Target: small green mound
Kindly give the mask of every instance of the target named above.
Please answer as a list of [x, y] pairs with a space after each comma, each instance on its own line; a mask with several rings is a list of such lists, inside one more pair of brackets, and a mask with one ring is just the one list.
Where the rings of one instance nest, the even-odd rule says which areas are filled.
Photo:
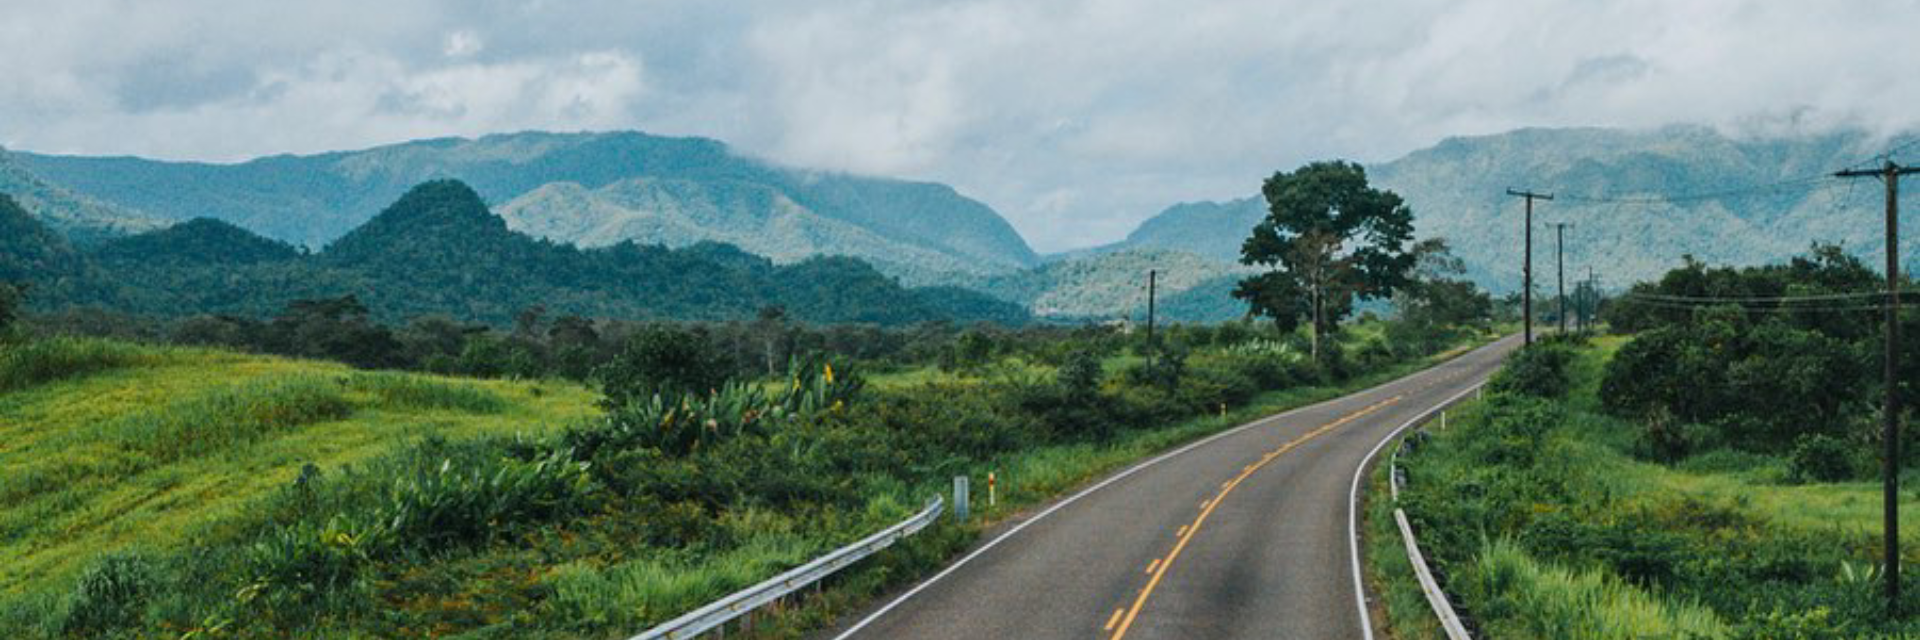
[[91, 338], [56, 337], [51, 339], [6, 345], [0, 351], [0, 392], [18, 390], [61, 380], [80, 377], [116, 368], [156, 364], [164, 359], [162, 354], [152, 349], [132, 344]]
[[423, 410], [449, 410], [472, 414], [499, 414], [510, 406], [507, 400], [494, 392], [476, 386], [451, 384], [418, 375], [387, 373], [358, 373], [344, 380], [346, 386], [352, 390], [373, 394], [378, 405], [385, 408]]

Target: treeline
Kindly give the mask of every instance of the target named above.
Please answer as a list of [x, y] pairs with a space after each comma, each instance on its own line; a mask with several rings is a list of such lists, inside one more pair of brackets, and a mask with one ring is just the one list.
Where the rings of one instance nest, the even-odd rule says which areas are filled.
[[[1643, 454], [1668, 462], [1720, 448], [1793, 457], [1798, 471], [1810, 479], [1835, 480], [1861, 475], [1876, 467], [1871, 444], [1879, 440], [1880, 402], [1886, 389], [1882, 374], [1884, 277], [1834, 245], [1815, 245], [1809, 253], [1783, 264], [1741, 268], [1709, 267], [1691, 259], [1656, 282], [1638, 284], [1607, 308], [1605, 316], [1613, 330], [1635, 335], [1608, 364], [1599, 396], [1610, 412], [1643, 425]], [[1896, 388], [1906, 407], [1915, 407], [1915, 381], [1920, 379], [1920, 341], [1904, 342]], [[1920, 336], [1920, 318], [1910, 310], [1900, 313], [1903, 334]], [[1905, 463], [1916, 460], [1910, 448]]]

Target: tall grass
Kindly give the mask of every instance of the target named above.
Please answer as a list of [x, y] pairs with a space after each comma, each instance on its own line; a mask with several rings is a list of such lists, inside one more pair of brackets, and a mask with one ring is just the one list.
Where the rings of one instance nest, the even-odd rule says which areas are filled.
[[124, 448], [145, 454], [158, 463], [222, 452], [233, 452], [272, 433], [326, 421], [344, 419], [354, 410], [339, 385], [319, 376], [292, 376], [265, 379], [213, 390], [164, 405], [156, 410], [132, 414], [103, 426], [94, 435]]
[[418, 375], [378, 372], [374, 373], [357, 373], [345, 379], [345, 386], [352, 390], [372, 394], [379, 406], [398, 409], [433, 410], [450, 410], [473, 414], [498, 414], [510, 406], [504, 398], [486, 389], [470, 385], [451, 384]]
[[0, 392], [14, 391], [65, 379], [79, 377], [115, 368], [156, 363], [164, 360], [163, 354], [157, 350], [132, 344], [101, 339], [63, 336], [42, 340], [0, 345]]
[[1697, 604], [1670, 601], [1650, 594], [1601, 570], [1580, 571], [1548, 565], [1535, 560], [1511, 540], [1501, 539], [1485, 545], [1476, 558], [1476, 564], [1462, 588], [1471, 593], [1477, 607], [1474, 612], [1488, 637], [1581, 640], [1699, 639], [1728, 637], [1730, 631], [1710, 610]]

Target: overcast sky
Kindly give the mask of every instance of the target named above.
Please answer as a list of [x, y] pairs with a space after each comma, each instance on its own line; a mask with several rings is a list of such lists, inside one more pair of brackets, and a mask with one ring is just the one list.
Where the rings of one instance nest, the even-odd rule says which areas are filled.
[[0, 145], [33, 151], [229, 161], [270, 154], [358, 148], [416, 138], [514, 131], [628, 129], [719, 138], [746, 154], [794, 165], [946, 182], [998, 209], [1042, 252], [1116, 241], [1142, 219], [1177, 201], [1251, 196], [1264, 175], [1314, 159], [1388, 160], [1451, 135], [1492, 133], [1522, 126], [1710, 124], [1738, 134], [1861, 126], [1883, 131], [1911, 127], [1920, 116], [1920, 0], [1656, 0], [1536, 2], [1501, 0], [1328, 1], [992, 0], [981, 2], [755, 2], [739, 0], [443, 0], [212, 1], [0, 0]]

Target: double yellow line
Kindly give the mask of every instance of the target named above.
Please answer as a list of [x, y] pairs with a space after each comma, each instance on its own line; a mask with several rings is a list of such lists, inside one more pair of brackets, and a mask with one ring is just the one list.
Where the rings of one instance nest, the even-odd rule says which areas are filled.
[[1151, 577], [1130, 608], [1115, 610], [1102, 631], [1113, 631], [1112, 640], [1122, 640], [1165, 574], [1211, 514], [1233, 490], [1254, 473], [1281, 455], [1306, 442], [1346, 424], [1400, 401], [1404, 397], [1396, 395], [1313, 430], [1267, 453], [1259, 461], [1245, 466], [1238, 475], [1223, 484], [1222, 488], [1216, 496], [1201, 503], [1201, 510], [1191, 524], [1183, 526], [1177, 534], [1177, 542], [1164, 560], [1157, 560], [1147, 569]]

